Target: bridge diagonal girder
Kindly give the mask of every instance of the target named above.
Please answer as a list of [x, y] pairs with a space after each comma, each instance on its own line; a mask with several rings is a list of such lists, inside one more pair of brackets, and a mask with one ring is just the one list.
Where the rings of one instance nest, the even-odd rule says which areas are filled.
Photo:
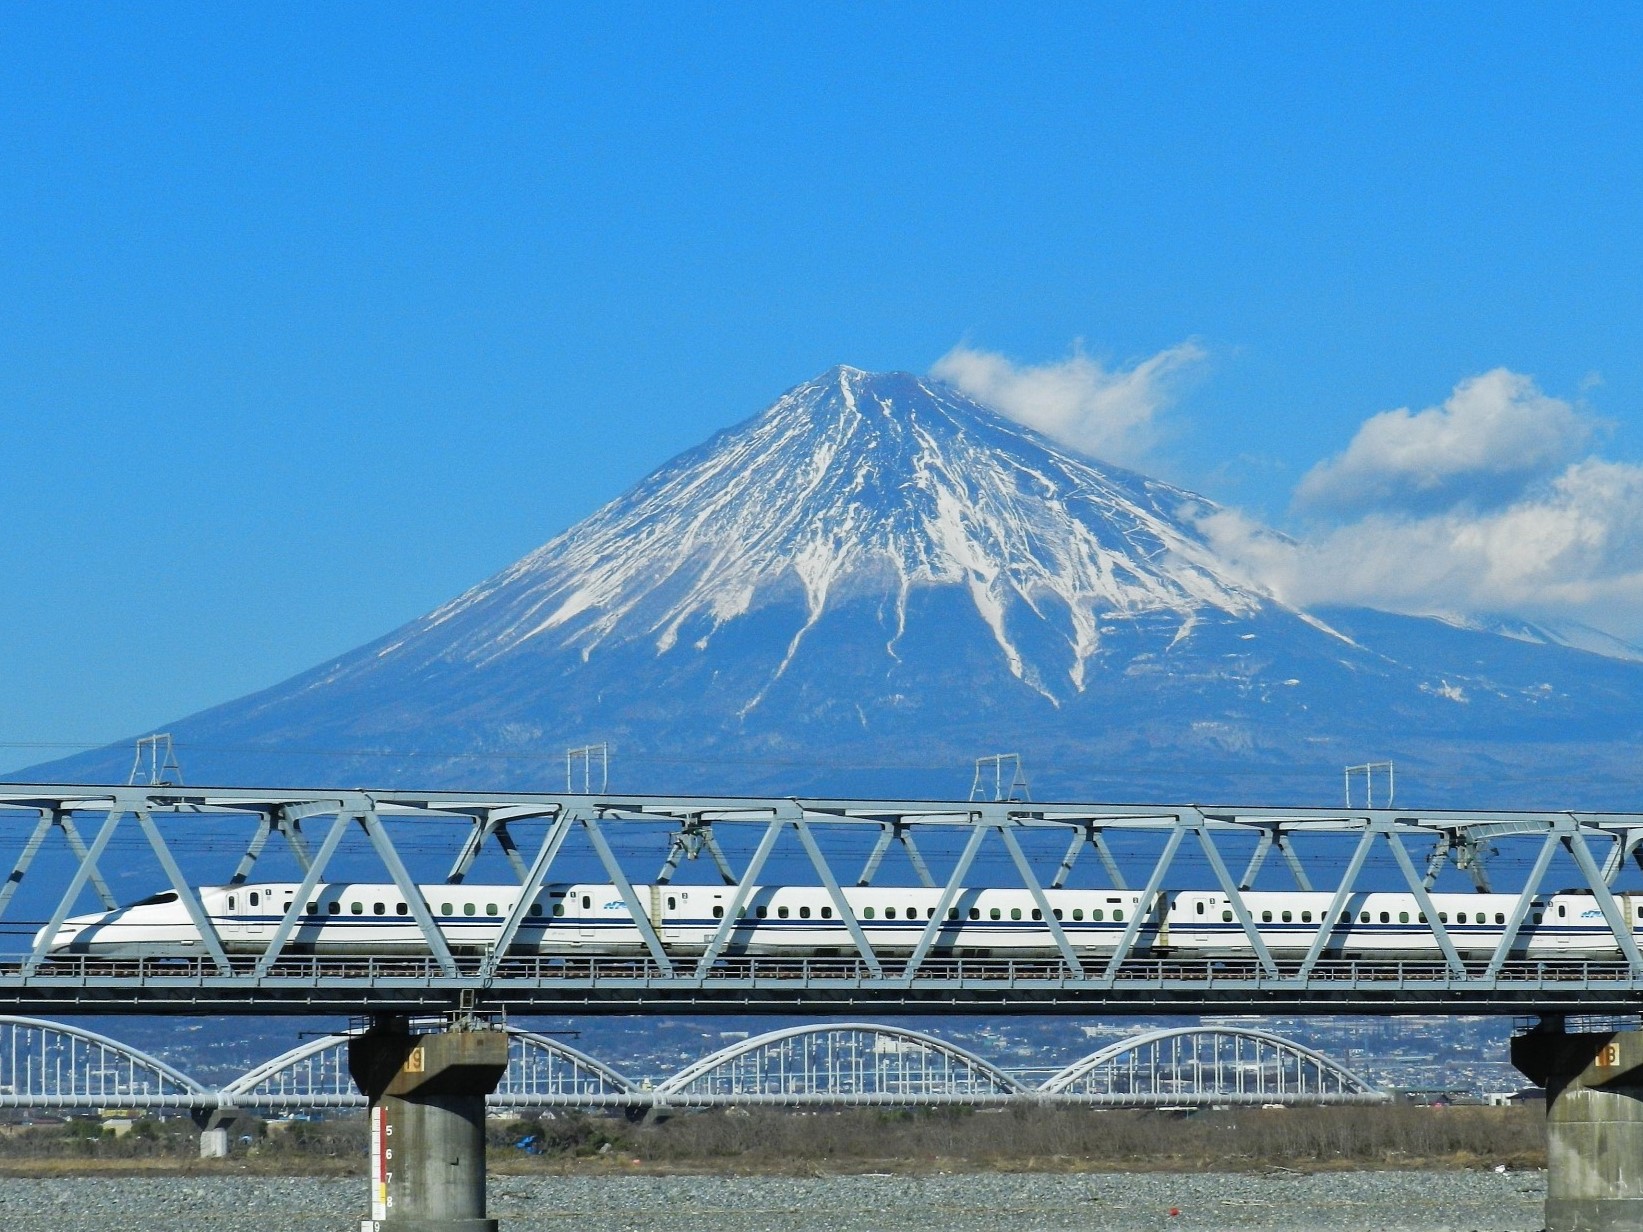
[[100, 875], [98, 863], [113, 837], [126, 810], [125, 803], [117, 797], [106, 802], [107, 813], [92, 843], [81, 858], [68, 886], [54, 908], [45, 928], [41, 930], [31, 952], [22, 965], [22, 973], [25, 977], [34, 974], [45, 957], [52, 941], [74, 910], [78, 899], [88, 881]]
[[350, 823], [350, 814], [339, 803], [334, 818], [318, 851], [306, 869], [289, 905], [263, 953], [259, 958], [254, 969], [258, 977], [265, 977], [279, 957], [297, 925], [299, 916], [320, 882]]
[[837, 914], [845, 924], [863, 960], [874, 977], [882, 976], [881, 964], [828, 862], [812, 834], [802, 808], [795, 802], [791, 813], [778, 817], [778, 821], [791, 822], [809, 859], [827, 891]]
[[948, 915], [962, 891], [974, 861], [987, 832], [982, 826], [975, 826], [971, 830], [965, 845], [940, 895], [936, 906], [903, 970], [903, 978], [910, 982], [915, 978], [943, 930], [948, 927]]
[[584, 814], [581, 809], [566, 808], [555, 817], [544, 837], [538, 852], [522, 881], [520, 896], [498, 940], [498, 944], [484, 970], [492, 976], [516, 937], [529, 903], [544, 887], [554, 862], [558, 857], [573, 828]]

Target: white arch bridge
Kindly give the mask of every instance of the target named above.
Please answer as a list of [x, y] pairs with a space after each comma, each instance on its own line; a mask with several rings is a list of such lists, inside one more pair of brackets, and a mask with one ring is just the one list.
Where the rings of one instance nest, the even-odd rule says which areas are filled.
[[[1152, 1030], [1119, 1040], [1033, 1086], [967, 1049], [917, 1030], [869, 1023], [826, 1023], [776, 1030], [736, 1042], [693, 1063], [661, 1082], [640, 1083], [559, 1039], [508, 1026], [510, 1067], [488, 1103], [499, 1108], [705, 1108], [719, 1106], [904, 1106], [1031, 1104], [1120, 1107], [1358, 1104], [1385, 1102], [1390, 1096], [1317, 1051], [1267, 1032], [1245, 1028], [1205, 1027]], [[32, 1018], [0, 1016], [0, 1108], [70, 1109], [141, 1108], [282, 1110], [362, 1107], [366, 1103], [347, 1071], [347, 1035], [328, 1035], [307, 1042], [214, 1089], [149, 1054], [91, 1030]]]

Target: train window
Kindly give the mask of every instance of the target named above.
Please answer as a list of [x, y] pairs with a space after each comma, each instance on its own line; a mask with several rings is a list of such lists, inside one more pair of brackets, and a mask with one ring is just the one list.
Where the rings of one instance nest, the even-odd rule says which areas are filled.
[[254, 891], [248, 893], [248, 901], [251, 906], [255, 906], [259, 905], [259, 894]]
[[1382, 911], [1379, 913], [1380, 923], [1385, 924], [1390, 922], [1390, 913], [1386, 911]]
[[861, 915], [862, 919], [871, 920], [875, 919], [875, 908], [868, 906], [863, 908]]
[[769, 913], [769, 909], [767, 905], [760, 904], [756, 907], [755, 912], [757, 918], [767, 918]]
[[1301, 912], [1301, 921], [1304, 923], [1312, 923], [1312, 914], [1309, 910]]
[[[1497, 912], [1495, 915], [1495, 923], [1503, 926], [1506, 922], [1506, 917], [1504, 913]], [[1643, 908], [1639, 909], [1640, 918], [1643, 918]]]
[[1360, 912], [1359, 922], [1367, 924], [1371, 922], [1371, 914], [1367, 911]]
[[989, 918], [993, 920], [997, 920], [1001, 919], [1001, 913], [1000, 908], [994, 907], [989, 910]]
[[946, 918], [949, 920], [956, 920], [960, 918], [960, 912], [958, 908], [954, 907], [949, 907]]
[[1409, 923], [1409, 914], [1406, 910], [1399, 913], [1399, 923]]
[[712, 909], [712, 915], [714, 919], [722, 919], [724, 915], [724, 909], [722, 905], [715, 904]]
[[495, 917], [500, 914], [496, 903], [487, 903], [485, 908], [487, 916]]
[[556, 917], [563, 917], [565, 913], [565, 907], [563, 901], [555, 901], [552, 905], [552, 914]]
[[237, 897], [231, 894], [227, 899], [227, 907], [229, 911], [233, 911], [237, 910]]
[[[1439, 922], [1443, 924], [1450, 923], [1448, 913], [1440, 911], [1438, 914]], [[1456, 918], [1458, 922], [1464, 922], [1464, 912]]]
[[1121, 909], [1113, 909], [1112, 917], [1115, 922], [1123, 922], [1124, 914]]
[[1341, 914], [1339, 921], [1342, 924], [1350, 924], [1352, 921], [1352, 914], [1350, 910], [1344, 910]]
[[676, 896], [669, 895], [667, 899], [667, 906], [668, 910], [676, 910], [677, 908]]
[[1222, 912], [1222, 922], [1232, 922], [1234, 918], [1233, 912], [1229, 909], [1224, 909]]
[[340, 914], [341, 910], [341, 903], [334, 901], [327, 904], [327, 910], [329, 914], [334, 915]]
[[1273, 917], [1271, 910], [1264, 910], [1261, 914], [1262, 923], [1272, 923]]
[[1063, 913], [1061, 908], [1053, 908], [1052, 913], [1055, 919], [1060, 920], [1064, 918]]
[[582, 909], [587, 910], [591, 908], [591, 896], [584, 894], [582, 897]]
[[474, 916], [476, 913], [476, 906], [473, 902], [463, 903], [462, 911], [464, 916]]
[[318, 912], [318, 902], [309, 902], [306, 906], [306, 913], [310, 915], [317, 914]]
[[811, 909], [807, 906], [800, 906], [798, 913], [800, 919], [809, 919], [811, 916]]
[[454, 913], [452, 905], [448, 902], [440, 903], [439, 912], [442, 916], [452, 916]]
[[826, 919], [831, 919], [833, 915], [833, 910], [831, 906], [823, 905], [820, 910], [821, 918]]
[[1417, 918], [1419, 923], [1424, 924], [1430, 923], [1425, 912], [1419, 912]]
[[1532, 914], [1532, 921], [1534, 925], [1540, 925], [1543, 920], [1543, 912], [1537, 911]]
[[386, 906], [381, 902], [377, 902], [373, 904], [373, 914], [379, 916], [386, 914]]
[[1012, 908], [1010, 912], [1010, 918], [1013, 920], [1020, 920], [1022, 917], [1022, 913], [1020, 908]]
[[789, 917], [789, 909], [786, 905], [778, 907], [777, 912], [777, 916], [782, 919], [785, 919]]
[[541, 903], [537, 902], [532, 902], [529, 907], [529, 915], [533, 917], [539, 917], [542, 913]]
[[1200, 915], [1204, 915], [1206, 910], [1206, 904], [1201, 900], [1195, 904], [1196, 914]]
[[1072, 914], [1073, 921], [1082, 921], [1084, 917], [1084, 912], [1082, 908], [1074, 908]]
[[355, 901], [350, 904], [350, 913], [354, 915], [362, 915], [364, 910], [361, 902]]
[[1559, 904], [1557, 907], [1557, 914], [1559, 918], [1564, 918], [1566, 915], [1566, 904]]
[[896, 919], [896, 908], [892, 907], [887, 907], [885, 910], [885, 919]]
[[1091, 917], [1092, 921], [1101, 922], [1104, 918], [1104, 909], [1096, 908], [1091, 910]]
[[409, 909], [406, 903], [401, 902], [395, 905], [395, 914], [399, 916], [405, 916], [409, 914]]
[[1456, 923], [1460, 924], [1464, 924], [1468, 923], [1468, 913], [1464, 912], [1458, 912], [1456, 916]]
[[1292, 912], [1288, 910], [1281, 911], [1281, 922], [1286, 923], [1292, 922], [1293, 917]]
[[1033, 908], [1031, 912], [1031, 918], [1035, 921], [1040, 921], [1043, 919], [1041, 909], [1037, 908]]
[[936, 908], [932, 906], [926, 909], [926, 919], [935, 919]]

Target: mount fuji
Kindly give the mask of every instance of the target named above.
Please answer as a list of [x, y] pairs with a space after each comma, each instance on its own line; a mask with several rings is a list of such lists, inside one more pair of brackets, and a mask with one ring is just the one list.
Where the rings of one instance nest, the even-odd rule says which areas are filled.
[[[1020, 752], [1037, 798], [1217, 798], [1306, 804], [1338, 799], [1343, 764], [1395, 758], [1407, 803], [1556, 807], [1635, 807], [1633, 755], [1643, 723], [1643, 665], [1623, 643], [1582, 650], [1546, 627], [1494, 620], [1470, 624], [1348, 608], [1305, 611], [1287, 605], [1216, 554], [1196, 525], [1216, 506], [1191, 492], [1077, 455], [932, 380], [839, 367], [789, 391], [765, 411], [669, 462], [625, 494], [504, 571], [389, 636], [277, 686], [171, 724], [191, 782], [551, 789], [564, 785], [563, 748], [608, 741], [613, 790], [963, 796], [978, 754]], [[125, 776], [130, 743], [22, 771], [13, 778], [100, 782]]]

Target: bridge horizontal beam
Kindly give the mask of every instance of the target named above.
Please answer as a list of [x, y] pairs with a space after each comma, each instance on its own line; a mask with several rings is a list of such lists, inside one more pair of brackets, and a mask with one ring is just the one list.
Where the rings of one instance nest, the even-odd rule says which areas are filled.
[[426, 793], [391, 790], [306, 790], [110, 786], [75, 784], [0, 784], [0, 810], [106, 813], [111, 807], [141, 805], [157, 812], [234, 813], [258, 820], [274, 809], [297, 809], [309, 815], [349, 808], [351, 801], [370, 800], [380, 816], [436, 816], [464, 821], [505, 812], [509, 821], [557, 816], [567, 811], [617, 819], [764, 824], [774, 816], [801, 812], [809, 825], [846, 825], [880, 830], [885, 824], [949, 827], [985, 815], [1006, 811], [1016, 823], [1066, 829], [1095, 823], [1116, 828], [1170, 827], [1184, 812], [1202, 816], [1211, 826], [1283, 830], [1287, 833], [1354, 832], [1372, 820], [1409, 827], [1447, 830], [1495, 827], [1486, 834], [1533, 833], [1576, 816], [1583, 825], [1606, 830], [1643, 829], [1643, 813], [1383, 808], [1279, 808], [1220, 805], [1125, 805], [1071, 802], [993, 804], [935, 800], [477, 792]]
[[[1643, 997], [1643, 983], [1624, 962], [1532, 961], [1508, 964], [1491, 976], [1477, 964], [1460, 974], [1439, 961], [1338, 961], [1317, 963], [1304, 979], [1291, 962], [1268, 975], [1252, 963], [1238, 967], [1202, 960], [1130, 959], [1109, 976], [1076, 975], [1052, 962], [1025, 960], [926, 960], [913, 979], [901, 979], [893, 968], [876, 976], [859, 961], [839, 959], [743, 958], [725, 961], [705, 977], [669, 975], [636, 959], [512, 959], [478, 994], [482, 1009], [535, 1014], [672, 1012], [735, 1013], [1049, 1013], [1178, 1014], [1226, 1012], [1230, 1006], [1271, 1014], [1545, 1013], [1632, 1014]], [[175, 961], [163, 975], [146, 966], [75, 956], [25, 976], [16, 962], [0, 963], [0, 1012], [23, 1006], [36, 1013], [181, 1014], [234, 1010], [275, 1014], [444, 1012], [472, 981], [465, 974], [446, 975], [432, 959], [289, 959], [259, 978], [217, 972], [209, 961]]]

